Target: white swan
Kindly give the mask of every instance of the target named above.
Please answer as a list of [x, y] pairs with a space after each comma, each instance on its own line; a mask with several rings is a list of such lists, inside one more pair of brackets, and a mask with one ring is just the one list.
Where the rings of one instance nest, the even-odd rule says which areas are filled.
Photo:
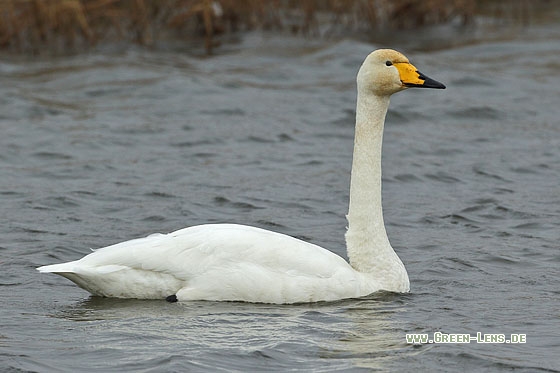
[[381, 49], [373, 52], [366, 58], [358, 73], [357, 82], [358, 89], [355, 137], [346, 241], [350, 264], [339, 256], [318, 246], [281, 234], [253, 227], [230, 224], [218, 224], [194, 226], [166, 234], [156, 234], [99, 249], [77, 261], [38, 267], [39, 272], [55, 273], [67, 278], [94, 295], [123, 298], [164, 299], [171, 301], [208, 300], [274, 303], [290, 303], [328, 301], [364, 296], [380, 290], [399, 292], [409, 292], [409, 280], [405, 267], [390, 245], [383, 222], [381, 198], [381, 154], [383, 129], [390, 96], [409, 87], [446, 88], [442, 84], [419, 73], [404, 55], [393, 50]]

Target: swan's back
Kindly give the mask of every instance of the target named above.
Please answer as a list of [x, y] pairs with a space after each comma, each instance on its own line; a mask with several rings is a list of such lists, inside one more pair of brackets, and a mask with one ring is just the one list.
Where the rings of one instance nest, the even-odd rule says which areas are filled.
[[291, 303], [338, 299], [364, 295], [371, 291], [364, 289], [363, 276], [351, 268], [345, 260], [329, 251], [289, 236], [253, 227], [229, 224], [191, 226], [168, 234], [156, 234], [99, 249], [77, 261], [41, 267], [39, 271], [56, 273], [69, 279], [93, 294], [112, 297], [162, 299], [175, 293], [180, 300], [204, 299], [209, 300], [238, 300], [273, 303]]

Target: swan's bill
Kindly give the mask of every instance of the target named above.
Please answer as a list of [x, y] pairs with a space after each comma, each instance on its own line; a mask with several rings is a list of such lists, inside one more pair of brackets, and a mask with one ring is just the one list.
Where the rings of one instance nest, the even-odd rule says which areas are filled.
[[393, 64], [397, 69], [399, 73], [401, 80], [402, 84], [406, 87], [418, 87], [425, 88], [446, 89], [445, 85], [435, 80], [430, 78], [418, 71], [416, 67], [408, 62], [398, 62]]

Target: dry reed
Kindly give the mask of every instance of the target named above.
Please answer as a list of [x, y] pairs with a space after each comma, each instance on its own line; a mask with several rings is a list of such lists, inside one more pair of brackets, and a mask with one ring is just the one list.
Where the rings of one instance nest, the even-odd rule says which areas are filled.
[[466, 23], [473, 17], [476, 0], [248, 0], [0, 0], [0, 48], [20, 52], [53, 52], [81, 50], [104, 41], [120, 40], [146, 45], [153, 45], [158, 41], [171, 37], [179, 39], [203, 38], [208, 54], [217, 45], [219, 34], [253, 29], [284, 30], [293, 33], [327, 35], [342, 30], [363, 30], [374, 32], [384, 29], [409, 29], [421, 26], [446, 22], [458, 16]]

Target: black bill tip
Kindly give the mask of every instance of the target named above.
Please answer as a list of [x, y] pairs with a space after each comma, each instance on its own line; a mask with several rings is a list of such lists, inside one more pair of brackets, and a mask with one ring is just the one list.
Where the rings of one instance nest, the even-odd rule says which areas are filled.
[[430, 88], [437, 89], [445, 89], [446, 87], [445, 85], [435, 80], [430, 78], [418, 71], [416, 72], [419, 74], [418, 79], [425, 81], [422, 83], [405, 83], [403, 84], [407, 87]]
[[423, 85], [420, 86], [426, 88], [442, 89], [446, 89], [446, 86], [440, 82], [437, 81], [433, 79], [426, 77], [424, 78], [426, 78]]

